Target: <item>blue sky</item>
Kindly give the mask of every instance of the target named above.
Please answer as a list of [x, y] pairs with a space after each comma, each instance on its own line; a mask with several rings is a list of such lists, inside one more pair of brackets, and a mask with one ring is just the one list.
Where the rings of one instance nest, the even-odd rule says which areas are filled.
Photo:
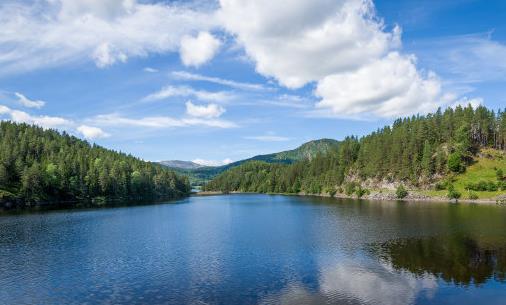
[[363, 135], [391, 122], [396, 117], [432, 111], [437, 108], [469, 103], [482, 104], [495, 109], [506, 107], [506, 98], [503, 93], [506, 77], [506, 1], [460, 1], [384, 0], [248, 1], [244, 0], [202, 1], [66, 0], [7, 1], [0, 5], [0, 118], [60, 129], [110, 148], [127, 152], [147, 160], [183, 159], [215, 164], [293, 148], [311, 139], [326, 138], [341, 139], [347, 135]]

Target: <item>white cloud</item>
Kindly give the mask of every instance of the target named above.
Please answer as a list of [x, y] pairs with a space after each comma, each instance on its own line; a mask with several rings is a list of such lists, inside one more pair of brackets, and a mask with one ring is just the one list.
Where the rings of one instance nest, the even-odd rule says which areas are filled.
[[458, 106], [467, 107], [468, 105], [472, 105], [470, 106], [475, 109], [482, 105], [484, 101], [483, 98], [479, 97], [472, 98], [466, 97], [462, 97], [451, 104], [451, 107], [454, 108]]
[[372, 2], [367, 0], [322, 0], [308, 1], [300, 0], [282, 1], [260, 0], [256, 1], [240, 0], [220, 0], [221, 8], [217, 15], [227, 31], [236, 35], [238, 41], [244, 48], [249, 57], [255, 61], [257, 71], [266, 76], [274, 77], [283, 85], [290, 88], [298, 88], [312, 81], [317, 81], [326, 76], [335, 72], [353, 70], [372, 60], [381, 57], [391, 49], [399, 46], [400, 31], [396, 28], [392, 33], [383, 31], [383, 24], [375, 18]]
[[227, 31], [233, 33], [249, 57], [254, 61], [257, 71], [265, 76], [272, 77], [282, 85], [289, 88], [298, 88], [310, 83], [316, 83], [315, 95], [322, 99], [316, 104], [317, 110], [313, 112], [319, 116], [348, 117], [391, 117], [431, 111], [441, 105], [442, 87], [440, 79], [431, 71], [419, 71], [414, 55], [400, 53], [401, 41], [401, 29], [396, 26], [390, 31], [386, 30], [382, 20], [377, 17], [373, 2], [369, 0], [325, 0], [305, 1], [301, 0], [277, 1], [261, 0], [257, 1], [237, 0], [220, 0], [221, 7], [217, 15]]
[[134, 127], [161, 128], [192, 127], [190, 126], [202, 126], [220, 128], [234, 128], [238, 126], [234, 123], [226, 120], [202, 118], [176, 118], [165, 116], [155, 116], [136, 118], [125, 117], [117, 114], [107, 114], [103, 115], [99, 115], [89, 120], [92, 124], [101, 126]]
[[101, 68], [109, 66], [119, 61], [124, 63], [127, 59], [127, 55], [118, 49], [113, 45], [109, 43], [102, 43], [93, 52], [92, 56], [97, 66]]
[[195, 37], [188, 35], [183, 36], [181, 40], [180, 54], [182, 62], [186, 66], [191, 66], [198, 67], [212, 59], [218, 50], [222, 42], [209, 33], [207, 32], [199, 32], [197, 36]]
[[167, 86], [156, 92], [151, 94], [143, 98], [144, 101], [153, 101], [166, 99], [170, 97], [194, 97], [200, 100], [222, 102], [230, 100], [234, 98], [233, 94], [227, 92], [221, 91], [213, 92], [202, 90], [196, 90], [190, 87], [184, 86]]
[[211, 77], [203, 75], [188, 72], [184, 71], [175, 71], [171, 73], [176, 79], [196, 81], [204, 81], [222, 85], [227, 86], [238, 89], [245, 90], [259, 91], [266, 90], [273, 90], [270, 88], [266, 88], [264, 85], [260, 84], [251, 83], [239, 82], [231, 80], [224, 79], [216, 77]]
[[15, 92], [14, 95], [18, 98], [18, 102], [22, 105], [29, 108], [41, 108], [45, 105], [45, 101], [39, 100], [31, 100], [22, 94], [18, 92]]
[[216, 104], [209, 104], [205, 106], [203, 105], [196, 105], [191, 102], [192, 101], [187, 101], [185, 105], [186, 105], [186, 111], [188, 115], [195, 117], [211, 118], [215, 118], [219, 117], [225, 112], [224, 108]]
[[192, 160], [192, 162], [202, 165], [207, 166], [220, 166], [229, 164], [233, 162], [231, 159], [227, 158], [223, 160], [209, 160], [201, 159], [197, 158], [197, 159]]
[[492, 33], [478, 34], [444, 37], [442, 38], [422, 40], [418, 41], [416, 45], [416, 52], [421, 60], [430, 67], [445, 75], [452, 83], [475, 83], [487, 81], [504, 81], [506, 78], [506, 45], [492, 39]]
[[124, 13], [130, 12], [134, 8], [135, 0], [82, 0], [78, 1], [74, 0], [49, 0], [49, 2], [58, 3], [59, 1], [60, 8], [59, 17], [63, 19], [80, 17], [80, 16], [88, 14], [107, 19], [116, 17]]
[[91, 58], [100, 68], [119, 62], [123, 62], [131, 57], [146, 56], [152, 53], [178, 52], [182, 37], [192, 32], [207, 30], [216, 24], [215, 20], [208, 10], [199, 8], [191, 9], [186, 5], [155, 3], [138, 3], [133, 0], [88, 0], [84, 1], [64, 0], [53, 0], [45, 2], [37, 2], [37, 4], [4, 2], [0, 6], [0, 69], [2, 74], [24, 71], [85, 61]]
[[382, 263], [376, 263], [365, 266], [341, 257], [337, 263], [319, 266], [319, 275], [317, 289], [310, 288], [303, 284], [293, 281], [275, 293], [265, 295], [259, 303], [264, 304], [306, 304], [311, 305], [333, 303], [339, 303], [339, 299], [344, 304], [362, 304], [395, 305], [413, 304], [418, 297], [431, 298], [438, 289], [438, 282], [436, 277], [424, 273], [416, 275], [408, 272], [398, 272], [389, 265]]
[[151, 73], [155, 73], [159, 72], [159, 70], [154, 68], [148, 67], [146, 67], [142, 70], [145, 72]]
[[78, 125], [75, 121], [61, 117], [44, 115], [33, 115], [23, 111], [12, 109], [4, 105], [0, 105], [0, 120], [10, 120], [17, 123], [25, 123], [39, 126], [46, 129], [52, 129], [65, 130], [73, 134], [80, 134], [88, 139], [96, 139], [109, 137], [111, 135], [100, 128], [87, 125]]
[[80, 125], [77, 129], [85, 138], [90, 139], [95, 139], [106, 138], [110, 136], [111, 135], [105, 132], [100, 128], [86, 125]]
[[268, 142], [277, 142], [288, 141], [292, 139], [290, 138], [281, 136], [271, 135], [262, 135], [258, 136], [248, 136], [244, 137], [245, 139], [261, 141]]
[[282, 107], [295, 108], [307, 108], [311, 105], [312, 107], [312, 102], [310, 99], [300, 96], [296, 95], [282, 94], [273, 99], [264, 100], [263, 103], [267, 105], [278, 106]]
[[440, 81], [433, 73], [429, 73], [424, 77], [417, 71], [414, 58], [401, 55], [395, 51], [383, 58], [377, 60], [354, 71], [334, 74], [325, 77], [318, 83], [315, 94], [322, 98], [316, 107], [331, 110], [334, 114], [339, 116], [371, 114], [382, 117], [391, 117], [417, 113], [423, 113], [435, 110], [440, 106], [439, 97], [441, 93]]
[[13, 122], [32, 124], [40, 126], [44, 128], [63, 128], [70, 127], [73, 123], [72, 121], [61, 117], [41, 115], [39, 116], [35, 115], [35, 116], [23, 111], [16, 110], [2, 105], [0, 105], [0, 115], [8, 115], [10, 120], [15, 121]]

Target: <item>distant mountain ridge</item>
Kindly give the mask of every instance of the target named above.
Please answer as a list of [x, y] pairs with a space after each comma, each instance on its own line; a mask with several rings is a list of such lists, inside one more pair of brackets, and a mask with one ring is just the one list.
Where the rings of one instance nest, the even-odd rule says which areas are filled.
[[191, 161], [173, 160], [169, 160], [165, 161], [159, 161], [158, 163], [165, 166], [176, 169], [195, 169], [200, 168], [206, 166]]
[[246, 159], [237, 161], [229, 164], [215, 167], [211, 166], [203, 166], [190, 161], [180, 161], [176, 160], [172, 161], [163, 161], [159, 163], [170, 168], [179, 173], [188, 176], [193, 184], [196, 185], [202, 184], [213, 178], [219, 174], [231, 168], [236, 167], [248, 161], [263, 161], [269, 163], [279, 163], [290, 164], [300, 160], [311, 159], [319, 153], [324, 154], [331, 150], [338, 148], [340, 141], [325, 138], [323, 139], [309, 141], [294, 149], [271, 154], [259, 155]]

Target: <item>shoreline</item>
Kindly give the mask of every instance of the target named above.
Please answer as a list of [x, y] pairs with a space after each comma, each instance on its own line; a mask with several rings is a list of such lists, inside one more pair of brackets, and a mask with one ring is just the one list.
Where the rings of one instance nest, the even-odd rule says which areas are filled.
[[58, 201], [58, 200], [43, 201], [31, 205], [27, 205], [23, 201], [16, 204], [8, 205], [0, 203], [0, 214], [34, 212], [39, 212], [65, 210], [70, 210], [102, 208], [124, 207], [131, 206], [137, 206], [148, 205], [180, 200], [185, 198], [189, 198], [193, 193], [186, 194], [182, 194], [177, 196], [165, 196], [150, 198], [137, 198], [133, 197], [123, 198], [108, 198], [106, 197], [102, 198], [75, 200]]
[[415, 202], [427, 202], [450, 203], [458, 203], [492, 205], [506, 205], [505, 203], [501, 203], [495, 199], [478, 199], [474, 200], [468, 199], [451, 199], [439, 197], [431, 197], [419, 194], [410, 194], [406, 197], [401, 199], [395, 198], [395, 194], [387, 193], [373, 193], [369, 195], [365, 195], [359, 198], [356, 196], [350, 196], [338, 193], [333, 196], [324, 193], [318, 194], [307, 194], [303, 192], [295, 193], [271, 193], [249, 192], [234, 191], [226, 193], [221, 191], [203, 191], [201, 192], [193, 193], [192, 196], [209, 196], [233, 194], [256, 194], [279, 195], [291, 196], [314, 197], [334, 198], [341, 199], [358, 199], [376, 201], [392, 201]]

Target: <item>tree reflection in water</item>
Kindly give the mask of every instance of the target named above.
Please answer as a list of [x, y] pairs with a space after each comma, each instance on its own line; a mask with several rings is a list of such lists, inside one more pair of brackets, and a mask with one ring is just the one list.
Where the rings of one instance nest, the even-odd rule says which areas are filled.
[[466, 286], [473, 284], [478, 286], [485, 283], [492, 278], [502, 282], [506, 282], [506, 243], [502, 240], [488, 240], [484, 241], [466, 236], [453, 235], [446, 237], [435, 237], [393, 240], [385, 243], [371, 246], [370, 251], [381, 259], [389, 263], [396, 269], [408, 271], [416, 275], [421, 276], [428, 273], [438, 277], [449, 283]]

